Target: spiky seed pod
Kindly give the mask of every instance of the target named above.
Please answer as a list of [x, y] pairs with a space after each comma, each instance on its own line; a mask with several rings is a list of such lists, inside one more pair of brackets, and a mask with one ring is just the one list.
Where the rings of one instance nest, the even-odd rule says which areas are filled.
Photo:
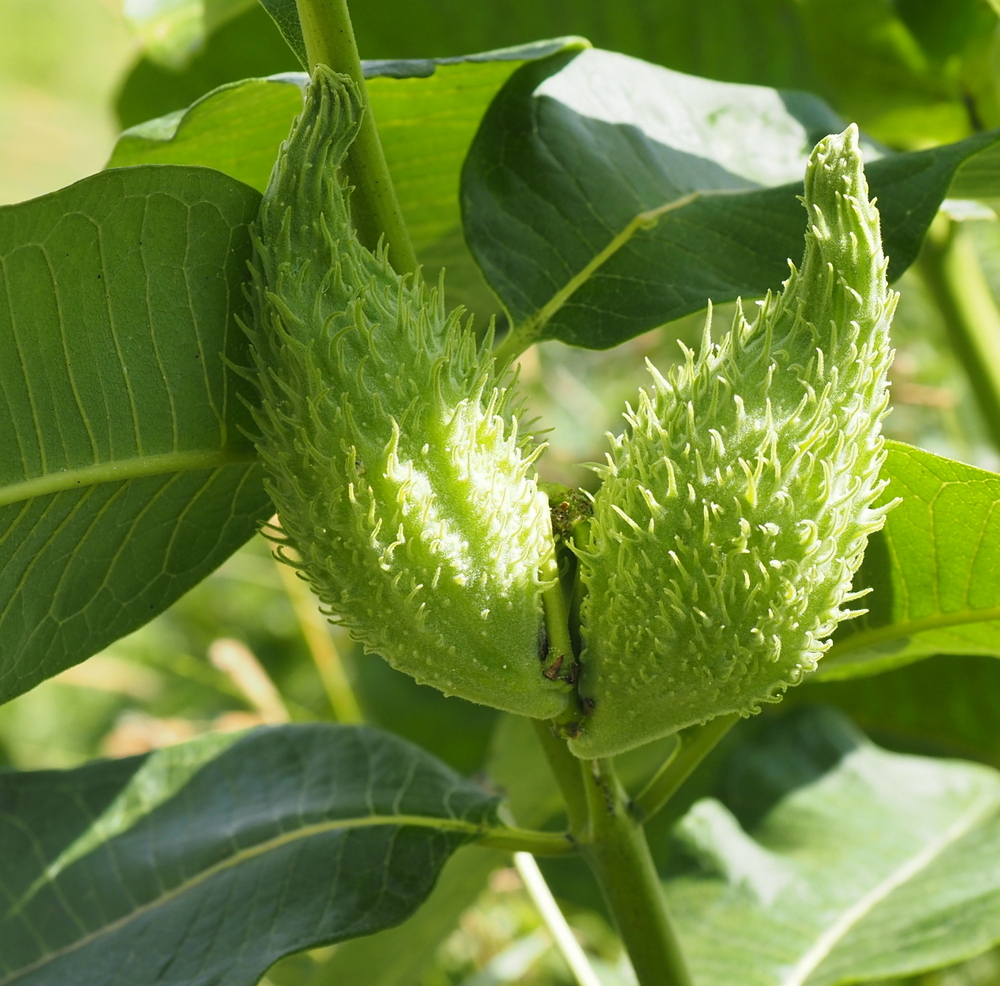
[[888, 289], [877, 212], [869, 197], [854, 127], [817, 145], [806, 170], [804, 202], [808, 217], [804, 260], [777, 296], [766, 298], [752, 324], [739, 308], [730, 334], [714, 346], [707, 327], [699, 356], [690, 351], [665, 379], [653, 369], [654, 385], [626, 415], [628, 431], [615, 440], [595, 502], [591, 546], [582, 556], [582, 576], [589, 592], [584, 606], [581, 693], [594, 708], [571, 747], [581, 757], [606, 757], [724, 713], [751, 714], [815, 668], [837, 623], [853, 614], [843, 607], [858, 596], [850, 588], [870, 534], [882, 526], [887, 508], [873, 506], [884, 485], [878, 478], [884, 455], [879, 427], [889, 405], [886, 375], [892, 356], [887, 335], [897, 296]]
[[383, 249], [374, 254], [360, 245], [351, 227], [347, 194], [337, 170], [358, 130], [362, 108], [352, 81], [319, 65], [309, 88], [305, 107], [281, 151], [256, 226], [253, 324], [249, 328], [261, 397], [258, 447], [280, 519], [282, 544], [295, 551], [300, 569], [325, 605], [364, 645], [419, 681], [478, 703], [534, 717], [552, 717], [565, 706], [567, 685], [545, 679], [540, 655], [542, 574], [552, 563], [553, 547], [547, 501], [535, 484], [532, 451], [518, 435], [508, 396], [496, 374], [487, 346], [480, 348], [459, 310], [446, 315], [441, 293], [393, 272]]

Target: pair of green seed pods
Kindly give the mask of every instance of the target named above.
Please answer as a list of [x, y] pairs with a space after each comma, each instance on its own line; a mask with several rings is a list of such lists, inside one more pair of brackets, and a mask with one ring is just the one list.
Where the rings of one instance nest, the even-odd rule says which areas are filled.
[[808, 163], [804, 201], [808, 217], [804, 260], [778, 295], [765, 298], [752, 322], [739, 310], [730, 334], [714, 345], [707, 330], [701, 348], [642, 394], [612, 446], [593, 505], [589, 544], [575, 546], [583, 596], [580, 657], [549, 652], [541, 597], [558, 589], [550, 509], [533, 471], [540, 448], [518, 433], [515, 402], [485, 343], [479, 344], [459, 312], [445, 313], [442, 291], [394, 273], [384, 253], [365, 250], [352, 231], [346, 188], [338, 171], [360, 123], [361, 102], [352, 81], [320, 65], [272, 176], [257, 223], [251, 339], [260, 394], [258, 446], [281, 521], [281, 539], [325, 606], [363, 645], [419, 681], [466, 699], [534, 718], [576, 720], [568, 742], [578, 757], [606, 757], [728, 712], [751, 713], [815, 668], [845, 610], [869, 534], [883, 524], [880, 423], [887, 409], [888, 330], [896, 298], [887, 285], [877, 211], [869, 200], [854, 127], [820, 142]]

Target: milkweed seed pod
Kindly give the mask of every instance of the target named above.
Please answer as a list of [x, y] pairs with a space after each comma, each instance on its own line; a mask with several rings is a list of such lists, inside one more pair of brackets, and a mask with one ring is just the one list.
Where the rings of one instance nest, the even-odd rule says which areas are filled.
[[873, 505], [884, 486], [878, 475], [884, 456], [879, 428], [888, 406], [889, 327], [897, 296], [887, 286], [877, 210], [869, 200], [855, 128], [821, 141], [811, 156], [805, 177], [806, 245], [801, 271], [793, 268], [781, 294], [764, 299], [752, 324], [739, 307], [731, 332], [716, 346], [706, 329], [699, 356], [690, 351], [665, 379], [653, 370], [654, 385], [626, 415], [628, 430], [614, 442], [594, 506], [591, 543], [582, 556], [582, 576], [588, 592], [584, 606], [581, 696], [592, 711], [571, 747], [579, 757], [606, 757], [724, 713], [751, 714], [816, 667], [838, 622], [854, 614], [842, 607], [860, 595], [850, 590], [870, 533], [882, 527], [887, 507]]
[[485, 344], [481, 349], [459, 311], [446, 315], [441, 294], [392, 271], [383, 249], [374, 254], [361, 246], [352, 230], [346, 191], [337, 170], [359, 128], [363, 105], [351, 79], [317, 67], [302, 113], [280, 153], [257, 221], [253, 325], [249, 327], [261, 398], [256, 417], [259, 450], [280, 520], [282, 545], [295, 551], [299, 568], [328, 609], [365, 646], [417, 680], [468, 700], [540, 719], [558, 714], [566, 703], [568, 685], [544, 678], [541, 653], [543, 573], [552, 568], [553, 545], [547, 501], [532, 474], [535, 455], [519, 437], [507, 397]]

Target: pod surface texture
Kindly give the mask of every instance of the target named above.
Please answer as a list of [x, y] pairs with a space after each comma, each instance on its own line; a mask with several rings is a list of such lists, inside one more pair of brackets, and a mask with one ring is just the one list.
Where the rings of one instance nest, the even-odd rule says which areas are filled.
[[352, 81], [318, 65], [301, 115], [282, 149], [263, 202], [256, 232], [251, 340], [262, 403], [256, 413], [258, 444], [282, 527], [279, 539], [327, 608], [362, 644], [420, 682], [482, 704], [540, 719], [557, 715], [566, 705], [568, 686], [543, 677], [541, 596], [554, 551], [547, 498], [537, 489], [533, 464], [536, 452], [518, 433], [510, 399], [485, 344], [480, 346], [460, 312], [445, 312], [442, 291], [394, 273], [383, 250], [372, 254], [359, 243], [352, 229], [347, 190], [338, 171], [361, 122], [361, 101]]
[[804, 203], [808, 217], [802, 266], [793, 268], [782, 292], [764, 299], [751, 322], [739, 306], [731, 331], [716, 345], [706, 330], [699, 354], [692, 352], [665, 377], [653, 370], [653, 385], [626, 414], [627, 430], [614, 440], [594, 507], [590, 546], [580, 552], [584, 586], [580, 695], [592, 710], [570, 747], [579, 757], [607, 757], [724, 713], [754, 713], [816, 667], [838, 622], [851, 616], [852, 582], [871, 533], [883, 526], [887, 505], [875, 505], [884, 486], [878, 475], [884, 456], [880, 427], [888, 406], [889, 328], [897, 297], [888, 287], [877, 210], [870, 202], [855, 127], [819, 142], [806, 169]]

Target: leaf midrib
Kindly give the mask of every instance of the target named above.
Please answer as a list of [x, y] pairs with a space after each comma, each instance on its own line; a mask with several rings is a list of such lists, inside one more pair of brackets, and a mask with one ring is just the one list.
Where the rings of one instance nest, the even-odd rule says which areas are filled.
[[242, 850], [213, 865], [118, 919], [44, 956], [0, 980], [0, 986], [4, 986], [116, 931], [139, 917], [177, 898], [200, 885], [217, 874], [296, 841], [331, 832], [374, 826], [415, 826], [465, 834], [470, 837], [482, 836], [490, 831], [490, 826], [454, 819], [446, 819], [411, 815], [373, 816], [338, 819], [306, 826]]
[[835, 644], [829, 651], [829, 657], [837, 657], [896, 639], [912, 637], [923, 632], [968, 624], [1000, 621], [1000, 606], [972, 610], [966, 609], [945, 613], [938, 613], [922, 618], [892, 623], [882, 627], [857, 632], [842, 643]]
[[497, 349], [498, 362], [517, 355], [539, 339], [546, 325], [595, 274], [600, 268], [626, 245], [638, 231], [653, 229], [665, 215], [681, 209], [704, 196], [726, 193], [713, 190], [692, 192], [648, 210], [637, 213], [583, 267], [554, 292], [547, 302], [524, 320], [513, 326], [508, 335]]
[[115, 460], [53, 472], [0, 487], [0, 506], [72, 489], [78, 489], [106, 483], [178, 472], [218, 468], [224, 466], [255, 461], [257, 455], [250, 449], [195, 449]]

